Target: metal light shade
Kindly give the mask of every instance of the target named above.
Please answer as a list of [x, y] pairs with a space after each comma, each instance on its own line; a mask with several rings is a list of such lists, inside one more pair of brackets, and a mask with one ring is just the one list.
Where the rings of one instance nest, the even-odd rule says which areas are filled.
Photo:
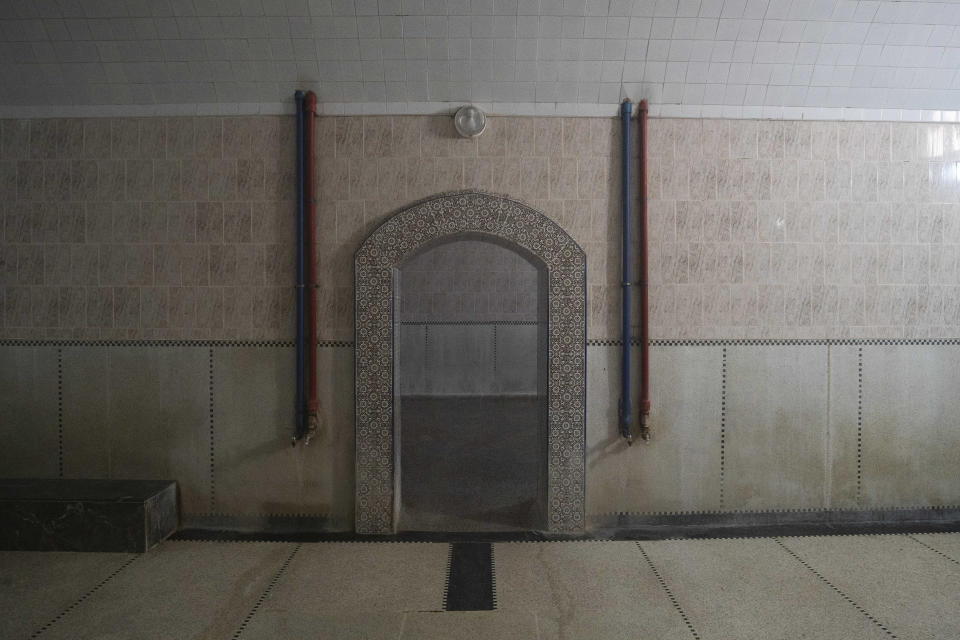
[[477, 137], [483, 133], [486, 124], [485, 115], [480, 109], [472, 105], [468, 105], [460, 108], [456, 113], [454, 117], [455, 126], [457, 131], [461, 136], [469, 138]]

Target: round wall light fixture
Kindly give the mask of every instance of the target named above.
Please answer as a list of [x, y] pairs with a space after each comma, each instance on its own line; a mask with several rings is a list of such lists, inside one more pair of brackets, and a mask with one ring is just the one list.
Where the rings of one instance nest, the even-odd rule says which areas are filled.
[[472, 138], [477, 137], [482, 134], [485, 129], [486, 122], [485, 115], [480, 109], [472, 105], [467, 105], [458, 109], [454, 116], [455, 128], [460, 135], [467, 138]]

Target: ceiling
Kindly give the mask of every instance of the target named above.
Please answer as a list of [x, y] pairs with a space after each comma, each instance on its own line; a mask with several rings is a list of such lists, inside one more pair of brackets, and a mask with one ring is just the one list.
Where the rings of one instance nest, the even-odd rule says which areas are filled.
[[425, 112], [472, 100], [498, 112], [610, 114], [624, 97], [650, 99], [656, 114], [809, 117], [844, 114], [871, 119], [923, 119], [955, 119], [960, 105], [960, 2], [805, 0], [3, 0], [0, 4], [0, 115], [41, 114], [282, 112], [290, 110], [295, 87], [314, 89], [328, 112]]

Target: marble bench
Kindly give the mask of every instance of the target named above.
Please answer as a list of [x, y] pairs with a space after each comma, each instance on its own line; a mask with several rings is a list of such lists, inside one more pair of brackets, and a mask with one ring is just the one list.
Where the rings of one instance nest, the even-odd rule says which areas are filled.
[[175, 482], [151, 480], [29, 479], [0, 479], [0, 550], [144, 552], [173, 533], [177, 529], [179, 517]]

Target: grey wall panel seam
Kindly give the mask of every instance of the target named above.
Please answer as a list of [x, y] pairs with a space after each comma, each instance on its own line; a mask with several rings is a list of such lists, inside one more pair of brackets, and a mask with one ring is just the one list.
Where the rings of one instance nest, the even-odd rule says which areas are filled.
[[58, 439], [58, 477], [63, 478], [64, 474], [64, 458], [63, 435], [63, 369], [62, 348], [57, 348], [57, 417]]
[[215, 473], [215, 420], [214, 416], [215, 406], [214, 373], [214, 349], [210, 348], [208, 353], [209, 381], [209, 397], [208, 416], [209, 422], [208, 426], [209, 430], [209, 480], [210, 484], [209, 507], [211, 512], [216, 512]]
[[725, 461], [726, 417], [726, 401], [727, 397], [726, 390], [727, 362], [727, 350], [725, 346], [722, 350], [721, 369], [721, 403], [720, 426], [720, 454], [719, 497], [720, 508], [723, 509], [725, 502]]
[[856, 504], [860, 506], [862, 498], [862, 437], [863, 415], [863, 347], [858, 347], [858, 403], [857, 426], [857, 450]]

